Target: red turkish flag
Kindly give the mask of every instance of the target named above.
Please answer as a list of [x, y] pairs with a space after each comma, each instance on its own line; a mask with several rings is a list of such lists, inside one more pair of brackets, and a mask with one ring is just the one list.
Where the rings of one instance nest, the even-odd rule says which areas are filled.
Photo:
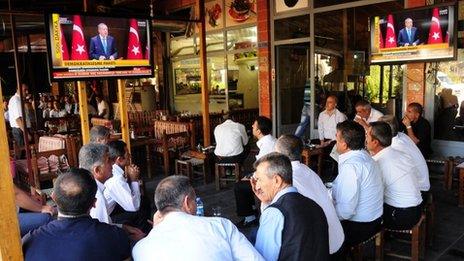
[[434, 8], [433, 11], [433, 15], [431, 21], [431, 26], [429, 31], [428, 44], [432, 44], [443, 43], [443, 38], [440, 25], [439, 14], [439, 10], [438, 8]]
[[82, 26], [81, 19], [79, 15], [74, 15], [73, 18], [73, 24], [72, 45], [71, 60], [88, 60], [88, 54]]
[[384, 47], [384, 42], [382, 32], [379, 27], [379, 39], [378, 37], [379, 43], [379, 49], [385, 48]]
[[62, 60], [69, 60], [69, 52], [63, 31], [62, 27], [60, 25], [60, 38], [61, 46]]
[[138, 28], [138, 24], [136, 19], [130, 19], [130, 25], [129, 36], [127, 52], [127, 59], [143, 59], [142, 49], [141, 46], [139, 38]]
[[393, 16], [390, 14], [387, 19], [387, 27], [385, 44], [385, 48], [392, 48], [397, 47], [397, 43], [395, 31], [394, 26]]

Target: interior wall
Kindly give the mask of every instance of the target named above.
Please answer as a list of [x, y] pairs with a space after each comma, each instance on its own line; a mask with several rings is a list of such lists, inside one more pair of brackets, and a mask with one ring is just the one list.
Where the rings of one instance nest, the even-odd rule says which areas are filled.
[[239, 76], [237, 86], [237, 93], [243, 93], [244, 97], [244, 109], [251, 108], [258, 108], [259, 104], [258, 99], [258, 69], [256, 66], [254, 70], [250, 70], [250, 66], [257, 64], [254, 62], [252, 63], [245, 63], [238, 65], [239, 69]]

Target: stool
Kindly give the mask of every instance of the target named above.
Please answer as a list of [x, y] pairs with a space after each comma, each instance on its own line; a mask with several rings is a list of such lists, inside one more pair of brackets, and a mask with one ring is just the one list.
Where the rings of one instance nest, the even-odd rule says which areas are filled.
[[429, 246], [433, 246], [434, 236], [435, 206], [433, 199], [433, 196], [430, 191], [428, 195], [427, 201], [424, 205], [423, 213], [425, 214], [426, 218], [426, 245]]
[[[222, 181], [223, 182], [231, 181], [238, 182], [240, 179], [240, 164], [238, 163], [215, 163], [215, 181], [216, 189], [218, 192], [221, 188]], [[228, 168], [233, 168], [234, 176], [234, 178], [227, 178], [226, 175], [226, 171], [224, 171]]]
[[378, 232], [375, 235], [363, 242], [362, 242], [355, 246], [351, 247], [351, 251], [353, 255], [355, 261], [359, 261], [363, 260], [363, 249], [366, 244], [375, 240], [375, 260], [380, 261], [378, 260], [382, 261], [383, 259], [383, 245], [384, 241], [383, 237], [384, 231], [382, 230]]
[[386, 233], [387, 232], [405, 234], [411, 234], [411, 256], [406, 256], [393, 253], [386, 253], [385, 255], [403, 259], [408, 259], [413, 261], [417, 261], [421, 258], [424, 258], [425, 254], [425, 228], [426, 218], [425, 214], [422, 214], [420, 219], [416, 225], [412, 229], [408, 230], [394, 230], [385, 228]]
[[[208, 180], [206, 169], [204, 164], [204, 160], [193, 158], [189, 159], [181, 160], [175, 160], [175, 171], [176, 175], [182, 175], [187, 176], [192, 182], [195, 177], [195, 174], [199, 174], [202, 178], [204, 182], [204, 184], [207, 184]], [[202, 168], [200, 169], [202, 170], [198, 170], [198, 167]], [[197, 168], [197, 170], [194, 169]]]

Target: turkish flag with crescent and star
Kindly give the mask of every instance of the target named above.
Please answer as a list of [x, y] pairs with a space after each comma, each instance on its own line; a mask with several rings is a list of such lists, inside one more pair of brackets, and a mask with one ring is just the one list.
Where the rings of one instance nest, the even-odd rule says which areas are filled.
[[395, 31], [394, 26], [393, 16], [390, 14], [389, 13], [387, 20], [387, 27], [385, 43], [385, 48], [392, 48], [397, 47], [397, 43]]
[[130, 23], [129, 36], [127, 54], [127, 59], [143, 59], [142, 49], [141, 46], [139, 38], [138, 28], [138, 24], [136, 19], [130, 19]]
[[60, 36], [61, 48], [62, 60], [69, 60], [69, 52], [63, 31], [62, 27], [60, 25]]
[[81, 17], [78, 15], [74, 15], [73, 18], [73, 26], [72, 43], [71, 60], [88, 60], [88, 54], [85, 40], [81, 21]]
[[431, 20], [431, 24], [429, 32], [428, 40], [427, 44], [432, 44], [443, 43], [443, 36], [441, 30], [439, 16], [439, 10], [438, 8], [434, 8], [433, 11], [433, 15]]

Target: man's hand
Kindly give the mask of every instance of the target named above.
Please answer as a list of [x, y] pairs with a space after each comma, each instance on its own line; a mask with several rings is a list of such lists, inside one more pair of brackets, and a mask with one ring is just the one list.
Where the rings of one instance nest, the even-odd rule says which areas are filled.
[[123, 230], [127, 233], [130, 239], [136, 242], [145, 237], [147, 235], [139, 229], [138, 228], [123, 224], [122, 226]]
[[258, 188], [256, 188], [256, 181], [255, 177], [251, 177], [250, 182], [252, 189], [254, 193], [262, 203], [267, 204], [269, 204], [268, 199], [267, 201], [262, 193], [262, 190]]
[[131, 182], [136, 181], [138, 181], [140, 178], [140, 172], [139, 167], [133, 164], [132, 164], [127, 167], [127, 174], [128, 178]]
[[363, 118], [358, 115], [356, 115], [356, 118], [355, 116], [354, 121], [358, 123], [364, 127], [366, 130], [369, 126], [369, 125]]
[[52, 216], [56, 215], [57, 214], [57, 210], [53, 207], [48, 205], [43, 205], [41, 209], [41, 213], [47, 213], [51, 215]]
[[109, 58], [109, 60], [114, 60], [114, 56], [111, 55]]
[[409, 43], [405, 43], [404, 45], [405, 47], [409, 46]]
[[105, 56], [101, 56], [103, 55], [99, 56], [99, 60], [105, 60]]
[[411, 126], [411, 120], [406, 116], [402, 119], [402, 123], [407, 127]]

